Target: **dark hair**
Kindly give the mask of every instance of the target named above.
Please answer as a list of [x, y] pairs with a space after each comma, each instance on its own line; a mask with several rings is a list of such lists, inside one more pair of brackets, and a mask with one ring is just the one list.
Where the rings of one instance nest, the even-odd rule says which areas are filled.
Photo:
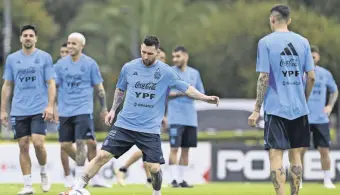
[[155, 46], [156, 49], [159, 49], [160, 45], [160, 43], [159, 38], [153, 35], [149, 36], [146, 36], [143, 41], [143, 43], [147, 46]]
[[287, 21], [289, 19], [290, 15], [290, 8], [288, 6], [280, 4], [276, 5], [270, 10], [270, 13], [277, 12], [280, 14], [278, 17], [279, 20], [282, 19]]
[[35, 26], [33, 25], [28, 24], [30, 25], [25, 25], [21, 28], [20, 32], [21, 36], [22, 34], [25, 30], [33, 30], [34, 31], [36, 36], [37, 36], [37, 31]]
[[179, 52], [188, 53], [187, 49], [183, 46], [176, 46], [173, 51], [174, 52]]
[[66, 42], [62, 44], [61, 47], [67, 47], [67, 43]]
[[166, 52], [163, 47], [159, 47], [159, 50], [165, 53], [166, 53]]
[[313, 45], [311, 47], [311, 52], [314, 52], [319, 53], [319, 48], [317, 46]]

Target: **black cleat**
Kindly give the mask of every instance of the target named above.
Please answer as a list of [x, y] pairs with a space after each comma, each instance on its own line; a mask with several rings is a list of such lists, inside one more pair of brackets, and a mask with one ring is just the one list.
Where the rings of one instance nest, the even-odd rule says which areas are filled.
[[178, 181], [174, 180], [171, 182], [171, 186], [174, 188], [177, 188], [181, 186], [176, 182]]
[[193, 188], [193, 186], [188, 184], [186, 181], [182, 181], [184, 182], [179, 183], [179, 186], [183, 188]]

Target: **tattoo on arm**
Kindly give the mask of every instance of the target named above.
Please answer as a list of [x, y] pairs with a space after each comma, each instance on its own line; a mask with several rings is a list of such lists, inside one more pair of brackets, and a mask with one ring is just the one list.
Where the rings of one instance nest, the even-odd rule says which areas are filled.
[[98, 95], [101, 108], [102, 111], [106, 111], [107, 109], [106, 98], [106, 94], [104, 89], [103, 86], [100, 86], [98, 90]]
[[267, 73], [260, 73], [257, 84], [257, 95], [255, 109], [256, 112], [260, 112], [264, 99], [268, 85], [269, 78], [269, 74]]
[[117, 88], [115, 91], [114, 98], [111, 110], [116, 111], [119, 106], [122, 102], [124, 98], [125, 92], [120, 89]]
[[332, 93], [329, 95], [328, 106], [332, 106], [330, 107], [333, 108], [337, 100], [338, 96], [338, 91], [337, 91], [333, 93]]

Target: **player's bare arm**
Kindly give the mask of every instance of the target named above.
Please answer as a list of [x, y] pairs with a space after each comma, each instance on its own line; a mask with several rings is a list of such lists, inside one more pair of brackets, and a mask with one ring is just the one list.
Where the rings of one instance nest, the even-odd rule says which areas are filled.
[[106, 95], [104, 87], [102, 83], [95, 85], [95, 88], [97, 92], [97, 94], [101, 108], [100, 118], [104, 121], [107, 114], [108, 114], [107, 110]]
[[7, 104], [11, 95], [12, 90], [13, 86], [13, 82], [6, 80], [5, 79], [3, 86], [2, 85], [1, 100], [1, 119], [0, 117], [1, 123], [5, 126], [7, 126], [8, 120], [8, 115], [6, 110], [7, 108]]
[[188, 97], [198, 100], [205, 101], [205, 102], [218, 105], [219, 103], [219, 97], [215, 96], [207, 96], [204, 94], [203, 94], [200, 92], [195, 88], [191, 86], [189, 86], [185, 93]]
[[327, 115], [331, 115], [330, 114], [332, 111], [337, 100], [338, 96], [338, 90], [334, 91], [336, 92], [330, 93], [327, 106], [325, 107], [324, 111]]
[[180, 92], [170, 92], [168, 96], [171, 100], [172, 99], [179, 97], [184, 96], [187, 94]]
[[122, 90], [118, 88], [117, 87], [115, 91], [113, 103], [110, 111], [105, 118], [105, 124], [109, 126], [110, 126], [115, 116], [115, 113], [120, 104], [123, 102], [125, 94], [125, 91]]
[[261, 108], [263, 103], [266, 92], [268, 87], [269, 79], [269, 73], [260, 72], [257, 83], [257, 93], [255, 106], [254, 111], [248, 119], [248, 125], [253, 127], [256, 126], [256, 123], [259, 117]]
[[306, 91], [305, 96], [306, 94], [306, 99], [307, 101], [312, 91], [315, 81], [315, 71], [313, 70], [308, 72], [307, 73], [307, 78], [306, 87]]
[[48, 103], [47, 107], [44, 112], [43, 115], [43, 116], [47, 122], [47, 120], [51, 120], [53, 119], [55, 103], [56, 95], [56, 84], [54, 79], [51, 79], [46, 82], [48, 86]]

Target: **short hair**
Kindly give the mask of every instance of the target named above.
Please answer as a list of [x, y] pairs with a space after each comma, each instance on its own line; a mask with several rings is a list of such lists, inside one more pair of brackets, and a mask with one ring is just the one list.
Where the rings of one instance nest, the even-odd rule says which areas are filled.
[[143, 45], [144, 44], [147, 46], [155, 46], [156, 49], [159, 49], [160, 47], [160, 43], [159, 38], [153, 35], [149, 36], [146, 36], [143, 41]]
[[27, 30], [33, 30], [36, 36], [37, 36], [37, 33], [36, 26], [29, 24], [28, 25], [24, 25], [21, 29], [20, 32], [21, 36], [23, 32]]
[[159, 50], [165, 53], [166, 53], [165, 49], [163, 47], [159, 47]]
[[311, 47], [311, 52], [314, 52], [319, 53], [319, 48], [317, 46], [313, 45]]
[[67, 42], [66, 42], [62, 44], [61, 47], [67, 47]]
[[73, 37], [79, 39], [82, 44], [85, 45], [86, 41], [85, 36], [82, 34], [78, 32], [74, 32], [72, 33], [67, 37], [69, 38]]
[[290, 8], [288, 6], [280, 4], [276, 5], [270, 10], [270, 13], [276, 12], [280, 14], [275, 16], [279, 19], [277, 20], [284, 20], [288, 21], [288, 20], [290, 16]]
[[188, 53], [188, 50], [183, 46], [176, 46], [173, 51], [174, 52], [179, 52]]

